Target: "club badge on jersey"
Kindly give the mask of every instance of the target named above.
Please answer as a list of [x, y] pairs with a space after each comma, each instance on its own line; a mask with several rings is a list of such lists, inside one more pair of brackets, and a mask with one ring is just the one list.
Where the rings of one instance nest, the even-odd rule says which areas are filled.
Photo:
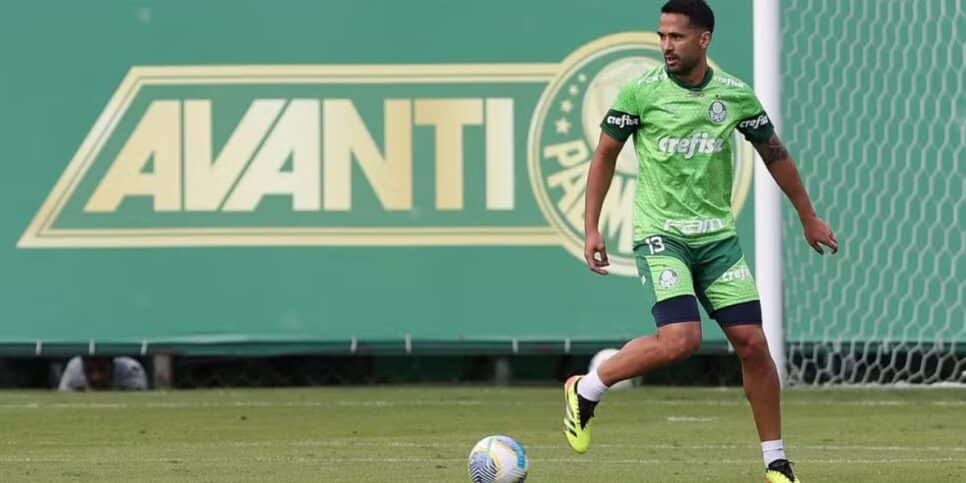
[[715, 124], [722, 124], [727, 118], [728, 113], [725, 104], [721, 100], [715, 99], [710, 105], [708, 111], [708, 117], [711, 122]]

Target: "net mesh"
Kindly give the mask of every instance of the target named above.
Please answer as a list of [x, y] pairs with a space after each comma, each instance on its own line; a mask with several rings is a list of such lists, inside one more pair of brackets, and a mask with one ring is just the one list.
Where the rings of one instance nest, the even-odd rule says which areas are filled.
[[843, 248], [835, 257], [818, 257], [802, 239], [801, 228], [794, 210], [784, 212], [783, 238], [789, 379], [792, 384], [934, 383], [966, 380], [966, 315], [962, 301], [965, 287], [962, 210], [966, 185], [964, 173], [964, 65], [964, 3], [960, 0], [878, 0], [874, 1], [790, 0], [782, 3], [783, 138], [797, 162], [820, 215], [829, 220]]

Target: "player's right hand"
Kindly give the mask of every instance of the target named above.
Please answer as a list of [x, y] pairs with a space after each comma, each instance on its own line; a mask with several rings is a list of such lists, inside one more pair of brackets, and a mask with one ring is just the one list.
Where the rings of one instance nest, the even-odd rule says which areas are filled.
[[606, 275], [609, 273], [603, 268], [609, 266], [605, 244], [602, 237], [599, 232], [586, 233], [585, 239], [584, 254], [587, 265], [590, 270], [601, 275]]

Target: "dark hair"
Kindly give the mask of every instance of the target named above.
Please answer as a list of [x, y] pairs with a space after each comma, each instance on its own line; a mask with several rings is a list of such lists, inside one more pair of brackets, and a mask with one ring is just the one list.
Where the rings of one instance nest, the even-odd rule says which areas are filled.
[[668, 13], [681, 14], [687, 16], [691, 24], [697, 27], [706, 29], [713, 33], [715, 21], [713, 12], [704, 0], [668, 0], [661, 9], [661, 13]]

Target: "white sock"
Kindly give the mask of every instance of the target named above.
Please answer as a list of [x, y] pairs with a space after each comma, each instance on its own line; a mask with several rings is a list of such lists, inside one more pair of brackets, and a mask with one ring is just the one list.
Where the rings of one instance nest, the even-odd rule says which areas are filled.
[[761, 446], [763, 454], [763, 459], [766, 467], [775, 460], [786, 459], [786, 458], [783, 446], [783, 442], [780, 438], [779, 440], [767, 441], [761, 442]]
[[608, 387], [601, 380], [596, 370], [595, 370], [582, 377], [579, 381], [577, 388], [578, 394], [584, 398], [591, 401], [598, 402], [603, 394], [607, 391]]

